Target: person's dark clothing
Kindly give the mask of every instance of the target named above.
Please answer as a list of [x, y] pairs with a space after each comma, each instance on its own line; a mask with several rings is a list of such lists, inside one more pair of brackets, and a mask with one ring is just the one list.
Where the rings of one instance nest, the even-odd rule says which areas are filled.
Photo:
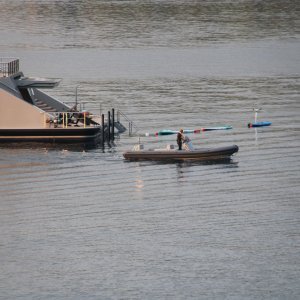
[[177, 138], [178, 150], [182, 150], [182, 133], [180, 132], [177, 133]]

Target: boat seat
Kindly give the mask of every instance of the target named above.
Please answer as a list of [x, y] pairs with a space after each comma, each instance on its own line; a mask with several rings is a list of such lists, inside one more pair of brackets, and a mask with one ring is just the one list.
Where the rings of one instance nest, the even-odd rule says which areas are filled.
[[134, 146], [133, 150], [135, 151], [139, 151], [144, 149], [144, 145], [142, 144], [138, 144]]

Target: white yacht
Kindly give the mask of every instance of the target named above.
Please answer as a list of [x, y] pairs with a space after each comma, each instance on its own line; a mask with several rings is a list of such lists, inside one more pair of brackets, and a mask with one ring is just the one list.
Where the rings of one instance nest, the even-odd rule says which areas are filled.
[[39, 90], [47, 87], [47, 89], [56, 87], [59, 83], [61, 79], [37, 78], [26, 77], [23, 73], [19, 71], [19, 59], [11, 58], [0, 58], [0, 143], [9, 142], [33, 141], [36, 142], [55, 142], [69, 143], [78, 142], [83, 143], [97, 140], [102, 138], [104, 130], [101, 130], [100, 118], [94, 119], [88, 112], [77, 110], [77, 105], [71, 107]]

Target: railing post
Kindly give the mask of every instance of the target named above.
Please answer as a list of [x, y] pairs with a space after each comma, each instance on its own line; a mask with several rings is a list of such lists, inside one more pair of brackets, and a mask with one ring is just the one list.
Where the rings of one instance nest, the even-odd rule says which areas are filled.
[[110, 111], [108, 111], [108, 141], [110, 141], [111, 137], [111, 124]]
[[104, 114], [102, 114], [101, 119], [101, 127], [102, 125], [101, 131], [102, 139], [101, 144], [102, 142], [102, 146], [104, 149], [104, 139], [105, 141], [104, 132]]
[[117, 122], [120, 122], [120, 111], [118, 109], [117, 114]]
[[129, 121], [129, 136], [131, 136], [132, 130], [132, 121]]
[[62, 118], [63, 128], [65, 128], [65, 113], [62, 113]]
[[114, 127], [115, 121], [115, 111], [113, 107], [112, 110], [112, 140], [114, 140], [114, 131], [115, 125]]

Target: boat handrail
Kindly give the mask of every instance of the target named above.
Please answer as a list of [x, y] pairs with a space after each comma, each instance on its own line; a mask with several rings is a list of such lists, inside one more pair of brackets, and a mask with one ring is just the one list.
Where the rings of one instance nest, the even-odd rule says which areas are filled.
[[[65, 112], [67, 111], [63, 111], [61, 112], [44, 112], [44, 119], [45, 127], [46, 127], [48, 122], [48, 124], [54, 124], [54, 127], [59, 127], [60, 124], [63, 128], [67, 128], [72, 126], [73, 125], [77, 125], [80, 127], [83, 126], [84, 128], [89, 127], [92, 125], [96, 126], [100, 126], [89, 122], [89, 120], [93, 117], [101, 117], [86, 111], [77, 111], [71, 112], [73, 111]], [[79, 120], [83, 125], [78, 125], [78, 124]]]
[[8, 77], [19, 72], [19, 60], [18, 58], [6, 57], [0, 57], [0, 77]]

